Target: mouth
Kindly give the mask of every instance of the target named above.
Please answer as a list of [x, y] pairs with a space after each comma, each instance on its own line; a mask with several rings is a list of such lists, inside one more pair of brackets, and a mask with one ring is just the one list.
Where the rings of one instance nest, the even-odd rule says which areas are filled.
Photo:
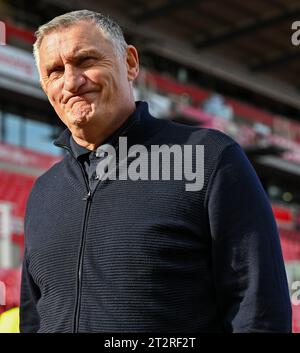
[[67, 100], [67, 105], [68, 103], [72, 105], [77, 102], [84, 101], [86, 100], [82, 97], [82, 95], [78, 96], [74, 96], [70, 98]]
[[77, 102], [83, 101], [87, 101], [87, 95], [89, 95], [97, 93], [98, 92], [92, 91], [88, 91], [90, 92], [81, 93], [83, 94], [74, 95], [70, 97], [65, 100], [64, 104], [73, 104]]

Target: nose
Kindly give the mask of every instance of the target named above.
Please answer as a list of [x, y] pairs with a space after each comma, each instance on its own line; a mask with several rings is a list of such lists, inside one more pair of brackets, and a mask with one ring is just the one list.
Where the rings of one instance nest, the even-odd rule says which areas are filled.
[[85, 84], [86, 80], [80, 69], [77, 68], [70, 65], [66, 65], [65, 67], [64, 76], [64, 90], [72, 93], [76, 93], [80, 88], [82, 86]]

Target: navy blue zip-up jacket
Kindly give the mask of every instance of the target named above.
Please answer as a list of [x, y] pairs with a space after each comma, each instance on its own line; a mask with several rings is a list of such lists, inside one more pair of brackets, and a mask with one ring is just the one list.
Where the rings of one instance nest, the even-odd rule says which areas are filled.
[[22, 276], [20, 332], [291, 332], [291, 308], [284, 266], [277, 229], [267, 197], [252, 167], [240, 146], [229, 137], [217, 130], [189, 127], [149, 116], [147, 103], [139, 102], [132, 117], [134, 124], [124, 133], [128, 140], [128, 148], [134, 144], [151, 145], [204, 145], [204, 185], [200, 191], [185, 191], [186, 180], [155, 181], [147, 180], [102, 180], [91, 194], [83, 170], [70, 149], [70, 132], [65, 130], [55, 144], [68, 150], [66, 157], [37, 179], [28, 200], [25, 223], [25, 251]]

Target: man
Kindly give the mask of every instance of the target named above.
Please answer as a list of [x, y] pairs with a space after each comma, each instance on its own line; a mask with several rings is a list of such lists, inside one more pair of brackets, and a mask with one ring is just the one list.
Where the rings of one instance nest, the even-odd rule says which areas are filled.
[[[68, 155], [36, 181], [28, 201], [25, 223], [25, 248], [21, 297], [20, 332], [289, 332], [291, 328], [291, 309], [284, 267], [278, 235], [271, 209], [259, 180], [239, 145], [223, 133], [208, 129], [194, 128], [154, 118], [149, 114], [147, 103], [134, 101], [132, 84], [139, 70], [137, 49], [125, 42], [120, 27], [110, 19], [98, 13], [82, 10], [60, 16], [38, 29], [34, 50], [42, 86], [57, 114], [67, 128], [54, 144], [66, 150]], [[109, 144], [117, 149], [121, 138], [126, 138], [128, 147], [139, 145], [149, 150], [153, 145], [182, 146], [204, 146], [204, 160], [196, 163], [204, 163], [203, 186], [197, 190], [187, 192], [184, 179], [156, 180], [121, 178], [102, 178], [97, 171], [101, 158], [101, 149]], [[130, 165], [130, 157], [125, 161]]]

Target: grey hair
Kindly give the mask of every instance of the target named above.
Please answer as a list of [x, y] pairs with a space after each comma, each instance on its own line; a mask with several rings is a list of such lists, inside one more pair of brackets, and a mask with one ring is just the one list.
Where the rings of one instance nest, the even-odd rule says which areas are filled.
[[96, 12], [88, 10], [80, 10], [76, 11], [72, 11], [56, 17], [47, 23], [39, 27], [35, 34], [36, 40], [33, 46], [33, 52], [36, 63], [39, 64], [39, 58], [38, 51], [41, 45], [42, 41], [45, 36], [62, 28], [70, 27], [75, 24], [79, 21], [89, 21], [95, 23], [95, 24], [112, 43], [120, 56], [124, 54], [127, 47], [128, 46], [125, 40], [123, 32], [120, 26], [113, 20], [108, 16], [101, 13]]

